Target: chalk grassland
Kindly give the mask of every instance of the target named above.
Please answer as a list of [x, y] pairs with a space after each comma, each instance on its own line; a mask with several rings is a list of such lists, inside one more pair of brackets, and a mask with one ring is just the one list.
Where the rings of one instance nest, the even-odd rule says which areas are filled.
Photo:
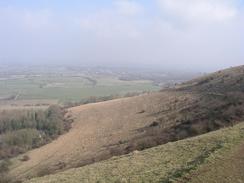
[[62, 102], [67, 101], [76, 101], [92, 96], [107, 96], [113, 94], [124, 94], [129, 92], [150, 91], [158, 90], [160, 88], [154, 85], [152, 81], [143, 80], [133, 81], [124, 81], [120, 80], [115, 77], [102, 76], [98, 77], [72, 76], [66, 76], [54, 75], [50, 76], [47, 75], [43, 76], [27, 76], [12, 78], [1, 78], [0, 83], [0, 98], [7, 98], [12, 96], [14, 100], [47, 99], [54, 100], [58, 100]]
[[[240, 167], [244, 166], [243, 157], [244, 159], [243, 151], [240, 153], [243, 149], [244, 135], [244, 124], [243, 122], [238, 125], [199, 136], [163, 145], [142, 151], [136, 151], [127, 155], [112, 158], [108, 160], [83, 167], [69, 170], [56, 174], [30, 180], [25, 182], [32, 183], [75, 183], [86, 182], [92, 183], [98, 182], [102, 183], [113, 182], [160, 182], [164, 183], [175, 182], [215, 182], [219, 183], [228, 182], [240, 182], [244, 181], [243, 172], [237, 168], [232, 169], [236, 164]], [[226, 160], [225, 167], [221, 167], [221, 163]], [[228, 163], [234, 163], [230, 160], [235, 160], [234, 165], [228, 165]], [[216, 176], [221, 178], [216, 180]]]

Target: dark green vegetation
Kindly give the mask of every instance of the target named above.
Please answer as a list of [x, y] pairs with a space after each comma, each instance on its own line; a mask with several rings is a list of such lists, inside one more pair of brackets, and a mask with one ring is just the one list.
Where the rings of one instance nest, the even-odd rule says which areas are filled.
[[[9, 170], [10, 162], [8, 159], [14, 157], [31, 149], [39, 147], [49, 142], [53, 139], [62, 134], [70, 128], [71, 121], [64, 118], [66, 111], [58, 106], [51, 106], [46, 110], [41, 110], [37, 111], [35, 110], [30, 111], [20, 110], [13, 111], [13, 110], [0, 112], [0, 171], [1, 177], [5, 177], [5, 182], [10, 182], [9, 178], [7, 178], [7, 174]], [[30, 157], [24, 156], [21, 161], [28, 161]], [[1, 181], [4, 182], [4, 179], [1, 179]]]
[[7, 159], [3, 160], [0, 160], [0, 178], [1, 176], [0, 181], [0, 183], [7, 183], [11, 182], [11, 179], [9, 175], [8, 177], [9, 167], [11, 164], [11, 162]]
[[22, 110], [14, 111], [4, 111], [0, 112], [0, 159], [10, 158], [26, 151], [32, 148], [38, 147], [48, 142], [69, 129], [71, 123], [64, 118], [65, 112], [63, 109], [58, 106], [50, 106], [47, 110], [43, 111], [44, 110], [36, 111], [26, 111]]

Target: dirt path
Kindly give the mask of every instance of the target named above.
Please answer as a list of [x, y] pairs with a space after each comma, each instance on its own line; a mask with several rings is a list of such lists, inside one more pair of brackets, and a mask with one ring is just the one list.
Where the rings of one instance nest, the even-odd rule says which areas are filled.
[[233, 149], [231, 151], [224, 154], [219, 157], [215, 157], [212, 161], [207, 163], [195, 171], [185, 178], [185, 179], [186, 180], [181, 182], [188, 183], [207, 183], [205, 182], [212, 183], [244, 183], [244, 142], [242, 142], [242, 143]]

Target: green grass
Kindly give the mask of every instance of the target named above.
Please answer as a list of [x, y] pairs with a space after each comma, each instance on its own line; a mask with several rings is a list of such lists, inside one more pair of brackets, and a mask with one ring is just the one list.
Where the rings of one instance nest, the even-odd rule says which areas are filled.
[[156, 86], [152, 83], [153, 82], [140, 80], [141, 81], [121, 81], [114, 77], [107, 77], [91, 78], [97, 81], [97, 84], [92, 83], [87, 79], [83, 77], [61, 76], [55, 76], [35, 77], [33, 76], [28, 78], [19, 78], [4, 80], [0, 80], [0, 98], [3, 97], [19, 94], [18, 99], [53, 99], [58, 100], [62, 102], [67, 101], [78, 101], [85, 98], [92, 96], [106, 96], [114, 94], [124, 94], [130, 92], [150, 91], [154, 91], [160, 88]]
[[170, 143], [153, 148], [139, 152], [135, 152], [127, 155], [112, 158], [108, 160], [83, 167], [69, 170], [56, 174], [40, 178], [36, 178], [26, 182], [30, 183], [73, 183], [86, 182], [93, 183], [101, 182], [99, 183], [116, 182], [157, 182], [164, 183], [177, 182], [178, 179], [196, 169], [202, 164], [207, 163], [209, 158], [211, 158], [221, 152], [227, 152], [232, 148], [244, 140], [244, 122], [231, 128], [224, 129], [214, 132], [196, 137], [183, 140], [172, 143]]

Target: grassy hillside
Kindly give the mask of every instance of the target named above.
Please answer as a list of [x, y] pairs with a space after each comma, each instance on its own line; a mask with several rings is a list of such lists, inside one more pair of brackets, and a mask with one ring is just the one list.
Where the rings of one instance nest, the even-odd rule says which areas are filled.
[[[211, 75], [188, 82], [175, 88], [130, 98], [119, 99], [106, 102], [84, 105], [69, 109], [69, 115], [74, 118], [73, 128], [66, 134], [62, 136], [55, 141], [40, 148], [31, 151], [26, 154], [31, 158], [27, 161], [20, 161], [21, 157], [12, 160], [13, 162], [10, 173], [12, 177], [18, 180], [63, 171], [70, 168], [79, 167], [120, 155], [127, 154], [136, 150], [140, 151], [148, 148], [210, 132], [225, 127], [232, 126], [244, 120], [244, 94], [243, 90], [244, 82], [244, 66], [234, 68], [218, 72]], [[227, 74], [229, 79], [225, 79], [223, 83], [221, 78], [226, 78]], [[210, 76], [211, 80], [207, 79]]]
[[244, 80], [244, 65], [242, 66], [241, 66], [230, 68], [223, 70], [215, 72], [216, 73], [209, 74], [203, 77], [197, 78], [179, 85], [179, 88], [185, 90], [195, 91], [199, 91], [207, 93], [208, 92], [224, 93], [236, 91], [244, 91], [244, 84], [243, 86]]
[[[33, 179], [26, 182], [31, 183], [54, 183], [65, 182], [69, 183], [90, 182], [88, 183], [97, 182], [159, 182], [163, 183], [174, 182], [191, 182], [190, 175], [197, 175], [192, 173], [194, 173], [200, 169], [199, 171], [205, 167], [210, 167], [208, 173], [216, 169], [215, 173], [215, 176], [224, 176], [224, 172], [216, 170], [221, 167], [219, 162], [221, 157], [226, 157], [228, 160], [228, 154], [241, 146], [244, 142], [244, 123], [240, 123], [239, 125], [196, 137], [167, 144], [146, 150], [140, 152], [136, 151], [127, 155], [119, 157], [115, 157], [109, 160], [97, 163], [83, 167], [69, 170], [64, 172], [49, 176]], [[236, 177], [230, 182], [244, 181], [241, 171], [236, 171]], [[210, 182], [210, 176], [206, 177], [202, 179], [191, 180], [194, 182]], [[243, 167], [244, 163], [243, 156], [236, 156], [236, 160]], [[230, 165], [225, 171], [225, 172], [234, 171]], [[214, 182], [222, 183], [223, 179], [215, 180]], [[214, 174], [212, 173], [212, 179]]]
[[205, 182], [212, 183], [222, 183], [239, 182], [243, 182], [244, 180], [244, 176], [243, 172], [244, 168], [244, 144], [242, 141], [242, 143], [234, 147], [229, 151], [227, 152], [223, 152], [217, 155], [213, 156], [212, 156], [208, 159], [208, 163], [206, 163], [201, 166], [197, 169], [188, 174], [180, 179], [179, 182], [186, 183], [207, 183]]

